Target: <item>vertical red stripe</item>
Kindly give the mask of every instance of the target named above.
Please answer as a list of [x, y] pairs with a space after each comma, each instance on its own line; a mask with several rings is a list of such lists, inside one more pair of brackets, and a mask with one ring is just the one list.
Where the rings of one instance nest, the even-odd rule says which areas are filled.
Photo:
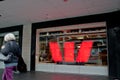
[[93, 41], [83, 41], [81, 44], [80, 48], [78, 52], [78, 55], [76, 59], [76, 62], [88, 62], [88, 61], [92, 47], [93, 43]]
[[74, 42], [65, 42], [64, 45], [64, 61], [67, 62], [74, 62]]
[[59, 46], [57, 42], [49, 42], [50, 49], [52, 57], [52, 60], [56, 62], [61, 62], [62, 61], [62, 57]]

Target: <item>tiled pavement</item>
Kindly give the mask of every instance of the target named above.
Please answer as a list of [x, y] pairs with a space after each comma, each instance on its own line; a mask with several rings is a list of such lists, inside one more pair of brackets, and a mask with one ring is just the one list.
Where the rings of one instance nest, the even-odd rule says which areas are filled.
[[[37, 71], [35, 72], [31, 72], [16, 74], [14, 76], [14, 80], [109, 80], [108, 77], [104, 76], [97, 76], [93, 75], [95, 76], [91, 75], [85, 75], [71, 74], [57, 73], [53, 73], [41, 72]], [[2, 71], [0, 68], [0, 79], [2, 75], [2, 73], [3, 69]]]

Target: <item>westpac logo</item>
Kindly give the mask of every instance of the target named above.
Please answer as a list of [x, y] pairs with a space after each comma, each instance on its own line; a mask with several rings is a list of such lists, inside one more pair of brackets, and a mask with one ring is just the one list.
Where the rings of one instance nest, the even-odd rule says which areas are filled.
[[90, 56], [90, 53], [93, 45], [93, 41], [89, 40], [90, 41], [83, 41], [80, 45], [80, 47], [77, 54], [77, 56], [74, 60], [75, 55], [74, 57], [74, 51], [75, 43], [73, 42], [65, 42], [64, 45], [64, 57], [62, 57], [62, 52], [58, 43], [56, 42], [49, 42], [50, 49], [52, 57], [52, 60], [55, 62], [64, 62], [62, 61], [67, 62], [87, 62]]

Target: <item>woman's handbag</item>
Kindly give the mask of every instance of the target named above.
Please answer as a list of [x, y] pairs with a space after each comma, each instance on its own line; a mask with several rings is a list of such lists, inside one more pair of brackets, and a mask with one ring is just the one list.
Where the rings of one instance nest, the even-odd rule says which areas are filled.
[[0, 55], [0, 61], [9, 61], [11, 57], [11, 54], [10, 54], [6, 56], [4, 56], [1, 52]]
[[27, 67], [26, 63], [25, 63], [23, 58], [21, 57], [23, 56], [18, 56], [18, 62], [17, 69], [20, 73], [24, 73], [27, 72]]

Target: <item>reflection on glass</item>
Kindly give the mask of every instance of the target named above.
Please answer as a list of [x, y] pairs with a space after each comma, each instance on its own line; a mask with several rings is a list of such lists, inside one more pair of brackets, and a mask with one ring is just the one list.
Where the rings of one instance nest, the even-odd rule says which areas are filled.
[[[92, 29], [94, 28], [80, 29], [82, 30], [77, 29], [73, 30], [75, 29], [68, 30], [58, 31], [40, 32], [39, 36], [40, 34], [39, 41], [39, 62], [48, 63], [62, 63], [67, 64], [67, 62], [64, 60], [66, 59], [65, 54], [74, 55], [70, 58], [73, 58], [71, 62], [69, 61], [68, 63], [71, 64], [69, 63], [74, 64], [72, 63], [76, 64], [76, 65], [81, 63], [85, 65], [107, 65], [107, 57], [106, 40], [106, 28], [104, 27], [100, 27], [102, 28], [96, 28]], [[79, 51], [81, 47], [81, 43], [85, 41], [93, 41], [93, 42], [90, 53], [88, 60], [88, 61], [83, 63], [83, 62], [78, 63], [77, 64], [76, 59], [78, 55], [78, 51]], [[51, 52], [50, 46], [50, 42], [54, 42], [59, 45], [58, 46], [60, 50], [60, 54], [62, 58], [62, 61], [56, 62], [53, 60], [53, 56]], [[71, 49], [68, 51], [65, 50], [65, 44], [68, 42], [73, 42], [74, 45], [72, 45], [73, 50]], [[68, 52], [70, 53], [65, 53], [65, 51]], [[74, 52], [69, 52], [72, 51], [73, 51], [74, 49]], [[57, 49], [56, 47], [55, 50]], [[53, 53], [56, 54], [58, 53]]]

